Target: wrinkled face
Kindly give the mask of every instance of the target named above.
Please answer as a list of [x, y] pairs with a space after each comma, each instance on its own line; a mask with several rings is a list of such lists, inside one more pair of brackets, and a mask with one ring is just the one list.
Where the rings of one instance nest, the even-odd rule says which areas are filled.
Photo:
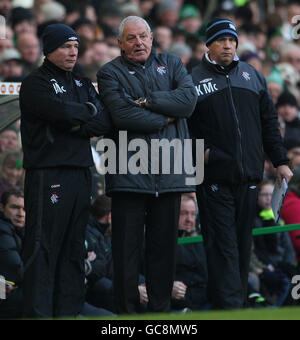
[[118, 40], [120, 48], [124, 51], [125, 55], [129, 58], [138, 63], [145, 63], [151, 53], [153, 40], [153, 34], [149, 32], [149, 31], [144, 23], [139, 21], [137, 22], [129, 22], [125, 25], [122, 39]]
[[211, 44], [209, 46], [209, 51], [210, 59], [215, 62], [219, 65], [223, 66], [227, 66], [231, 64], [234, 58], [236, 53], [237, 45], [236, 41], [233, 37], [229, 36], [227, 37], [222, 37], [216, 40]]
[[4, 214], [5, 217], [10, 220], [15, 227], [19, 227], [20, 228], [24, 227], [25, 223], [25, 215], [24, 202], [24, 198], [22, 197], [17, 197], [13, 195], [11, 195], [8, 200], [7, 204], [4, 206], [2, 206], [2, 210]]
[[196, 206], [194, 201], [190, 199], [191, 200], [183, 200], [181, 203], [180, 215], [179, 222], [179, 230], [184, 230], [188, 233], [192, 233], [195, 229], [196, 219]]
[[64, 44], [52, 52], [47, 55], [48, 60], [49, 60], [58, 67], [66, 71], [72, 71], [73, 67], [74, 67], [77, 60], [78, 54], [78, 49], [79, 43], [76, 41], [69, 41]]
[[271, 209], [271, 204], [272, 196], [274, 189], [274, 185], [270, 184], [265, 184], [261, 189], [259, 193], [258, 200], [258, 204], [260, 208], [267, 210]]

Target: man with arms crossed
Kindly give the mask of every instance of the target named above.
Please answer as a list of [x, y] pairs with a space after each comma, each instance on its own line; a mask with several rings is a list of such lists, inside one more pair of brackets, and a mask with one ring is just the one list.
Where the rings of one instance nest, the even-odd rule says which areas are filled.
[[[139, 267], [144, 236], [144, 226], [146, 225], [145, 247], [146, 251], [146, 283], [149, 302], [148, 307], [151, 312], [165, 312], [169, 310], [175, 269], [175, 260], [181, 193], [193, 191], [193, 187], [185, 186], [186, 174], [174, 174], [174, 162], [171, 157], [170, 174], [162, 174], [161, 168], [157, 174], [139, 172], [138, 174], [126, 173], [106, 176], [106, 193], [112, 196], [112, 245], [114, 269], [114, 288], [116, 309], [117, 313], [136, 313], [140, 305], [138, 286]], [[129, 141], [136, 137], [144, 141], [148, 148], [147, 169], [151, 171], [151, 139], [171, 141], [177, 139], [182, 142], [185, 138], [189, 138], [186, 119], [193, 112], [197, 98], [192, 81], [179, 58], [169, 54], [156, 54], [152, 47], [153, 35], [147, 22], [139, 17], [128, 17], [121, 23], [119, 33], [119, 44], [122, 55], [103, 67], [98, 72], [98, 84], [100, 96], [110, 113], [117, 132], [126, 130]], [[117, 159], [125, 154], [117, 148]], [[118, 137], [116, 133], [113, 138], [118, 146]], [[126, 150], [128, 158], [133, 154]]]

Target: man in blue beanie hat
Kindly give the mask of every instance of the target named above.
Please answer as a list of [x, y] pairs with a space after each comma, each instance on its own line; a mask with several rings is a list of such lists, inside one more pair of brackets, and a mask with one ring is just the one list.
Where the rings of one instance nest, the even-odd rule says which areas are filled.
[[43, 50], [46, 57], [43, 65], [24, 79], [20, 92], [21, 126], [22, 143], [24, 154], [23, 166], [26, 170], [25, 189], [26, 231], [24, 249], [24, 317], [44, 317], [77, 315], [81, 310], [84, 300], [84, 288], [85, 270], [84, 266], [85, 250], [85, 230], [88, 220], [91, 191], [91, 178], [89, 168], [93, 163], [90, 145], [90, 137], [102, 135], [110, 131], [111, 124], [109, 116], [101, 103], [97, 93], [89, 79], [77, 77], [72, 71], [78, 56], [79, 37], [71, 28], [63, 24], [52, 24], [45, 29], [43, 37]]
[[215, 18], [207, 25], [206, 42], [209, 50], [200, 64], [193, 69], [192, 75], [198, 98], [196, 108], [189, 122], [190, 131], [193, 137], [205, 140], [205, 178], [203, 184], [197, 187], [200, 218], [207, 256], [208, 268], [208, 286], [212, 307], [219, 309], [236, 309], [246, 306], [247, 287], [252, 237], [251, 233], [256, 213], [257, 193], [257, 184], [262, 180], [264, 167], [263, 150], [267, 153], [277, 171], [277, 177], [280, 185], [284, 177], [288, 181], [292, 178], [292, 173], [288, 166], [289, 162], [280, 134], [277, 113], [266, 85], [263, 75], [248, 64], [239, 60], [236, 54], [238, 43], [238, 35], [236, 26], [232, 21], [222, 18]]

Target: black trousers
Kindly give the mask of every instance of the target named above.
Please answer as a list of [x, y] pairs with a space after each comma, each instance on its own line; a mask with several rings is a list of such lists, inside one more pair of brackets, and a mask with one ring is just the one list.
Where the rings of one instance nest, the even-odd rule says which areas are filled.
[[143, 247], [144, 238], [145, 236], [145, 263], [147, 292], [149, 300], [148, 307], [151, 312], [166, 312], [170, 310], [171, 295], [175, 273], [176, 263], [176, 253], [181, 193], [171, 193], [161, 195], [157, 198], [151, 195], [130, 193], [115, 193], [112, 198], [112, 245], [114, 269], [114, 293], [116, 313], [120, 314], [135, 313], [139, 311], [139, 298], [138, 285], [139, 273]]
[[219, 309], [227, 309], [244, 308], [247, 297], [247, 288], [252, 240], [252, 230], [256, 213], [257, 197], [257, 189], [255, 185], [245, 184], [233, 186], [219, 185], [213, 185], [205, 183], [197, 188], [197, 196], [201, 225], [207, 257], [208, 271], [208, 291], [211, 302], [214, 308]]
[[85, 231], [89, 214], [91, 190], [91, 177], [89, 169], [83, 168], [55, 168], [39, 170], [27, 170], [25, 180], [25, 194], [26, 228], [24, 250], [24, 258], [25, 270], [23, 286], [24, 296], [24, 317], [35, 317], [70, 316], [76, 315], [81, 311], [84, 301], [84, 286], [85, 274], [84, 270], [85, 246]]

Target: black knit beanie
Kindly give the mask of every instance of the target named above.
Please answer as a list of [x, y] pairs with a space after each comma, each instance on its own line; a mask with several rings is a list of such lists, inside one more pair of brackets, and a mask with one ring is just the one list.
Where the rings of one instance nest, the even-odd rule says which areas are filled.
[[234, 37], [238, 47], [238, 35], [236, 25], [230, 20], [222, 18], [215, 18], [207, 25], [206, 34], [206, 45], [208, 46], [221, 37], [230, 36]]
[[287, 105], [293, 106], [298, 108], [298, 104], [296, 99], [294, 95], [291, 93], [287, 91], [285, 92], [284, 92], [279, 96], [278, 101], [276, 105], [276, 107], [277, 109], [282, 106]]
[[46, 55], [52, 52], [62, 45], [68, 41], [76, 41], [80, 42], [80, 39], [76, 32], [70, 27], [64, 24], [52, 24], [48, 26], [47, 26], [44, 32], [42, 37], [43, 45], [43, 49], [44, 55]]

